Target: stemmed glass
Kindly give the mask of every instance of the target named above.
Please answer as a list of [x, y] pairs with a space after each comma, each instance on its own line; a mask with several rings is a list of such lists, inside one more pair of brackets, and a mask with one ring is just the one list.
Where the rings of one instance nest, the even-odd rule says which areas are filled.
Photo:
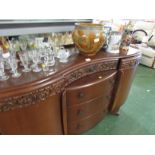
[[44, 53], [44, 44], [43, 43], [44, 37], [36, 37], [35, 40], [36, 49], [38, 52], [39, 54], [40, 52], [39, 57], [39, 62], [37, 62], [41, 64], [42, 63], [41, 58], [43, 57]]
[[12, 76], [13, 78], [17, 78], [21, 76], [21, 72], [20, 74], [17, 70], [18, 66], [18, 60], [16, 59], [16, 55], [15, 54], [17, 53], [12, 53], [10, 56], [9, 60], [10, 66], [12, 70]]
[[59, 58], [59, 51], [61, 46], [60, 35], [61, 34], [56, 33], [52, 33], [50, 36], [52, 48], [53, 48], [54, 56], [58, 58]]
[[40, 53], [35, 49], [34, 49], [30, 51], [32, 53], [30, 55], [33, 62], [33, 71], [36, 72], [40, 72], [41, 70], [40, 66], [39, 68], [38, 65], [40, 61]]
[[29, 61], [28, 52], [26, 51], [22, 51], [18, 52], [18, 53], [20, 60], [22, 63], [24, 67], [25, 68], [21, 71], [25, 72], [29, 72], [32, 70], [27, 66], [29, 65]]
[[4, 66], [4, 59], [1, 55], [0, 53], [0, 81], [4, 81], [10, 78], [8, 77], [10, 76], [5, 75]]
[[47, 55], [44, 55], [43, 60], [43, 65], [42, 63], [43, 71], [49, 71], [48, 60], [49, 62], [48, 57]]
[[28, 44], [28, 41], [26, 39], [22, 39], [18, 41], [20, 42], [16, 43], [19, 44], [20, 48], [21, 49], [18, 53], [20, 60], [21, 61], [23, 66], [24, 66], [24, 69], [21, 71], [25, 72], [29, 72], [32, 70], [28, 67], [29, 63], [29, 60], [27, 48]]
[[47, 48], [46, 51], [46, 53], [48, 57], [48, 66], [54, 66], [55, 64], [55, 59], [53, 51], [51, 48]]

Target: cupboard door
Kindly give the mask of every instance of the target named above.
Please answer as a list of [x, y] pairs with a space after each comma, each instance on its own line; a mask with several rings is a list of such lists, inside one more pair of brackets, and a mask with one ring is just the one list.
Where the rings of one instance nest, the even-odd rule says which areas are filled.
[[0, 112], [0, 132], [1, 134], [12, 135], [18, 135], [16, 134], [25, 135], [35, 135], [50, 134], [54, 135], [63, 134], [63, 128], [62, 123], [61, 112], [60, 95], [55, 95], [50, 97], [46, 100], [41, 102], [41, 103], [21, 108], [16, 108], [16, 109], [4, 112]]

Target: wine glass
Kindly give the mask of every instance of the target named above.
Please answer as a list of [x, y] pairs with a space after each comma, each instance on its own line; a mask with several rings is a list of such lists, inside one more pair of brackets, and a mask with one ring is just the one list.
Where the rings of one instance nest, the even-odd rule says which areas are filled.
[[17, 69], [18, 67], [18, 60], [16, 58], [15, 54], [12, 55], [11, 53], [9, 60], [11, 69], [12, 69], [12, 76], [13, 78], [17, 78], [21, 76], [21, 72], [20, 74]]
[[30, 55], [33, 62], [33, 71], [36, 72], [40, 72], [41, 70], [40, 66], [39, 68], [38, 66], [40, 59], [40, 54], [36, 49], [32, 49], [34, 50], [31, 50], [31, 55]]
[[18, 53], [20, 60], [22, 63], [24, 67], [25, 68], [21, 71], [25, 72], [29, 72], [32, 70], [27, 66], [29, 65], [29, 61], [28, 52], [26, 51], [22, 51], [18, 52]]
[[40, 52], [39, 57], [39, 62], [37, 63], [41, 64], [43, 62], [41, 60], [44, 54], [44, 45], [43, 40], [44, 42], [44, 37], [36, 37], [35, 40], [36, 49], [38, 52], [39, 54]]
[[10, 76], [5, 75], [4, 66], [4, 59], [0, 54], [0, 81], [4, 81], [10, 78], [8, 77]]
[[46, 51], [48, 58], [48, 66], [54, 66], [55, 64], [55, 59], [53, 50], [49, 48], [47, 48]]
[[45, 54], [43, 58], [43, 64], [42, 65], [43, 71], [49, 71], [49, 66], [48, 65], [49, 59], [48, 54]]

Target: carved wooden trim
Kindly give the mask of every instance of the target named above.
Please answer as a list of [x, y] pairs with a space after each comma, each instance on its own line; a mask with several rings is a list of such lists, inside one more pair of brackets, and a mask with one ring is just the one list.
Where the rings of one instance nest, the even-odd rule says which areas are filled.
[[38, 103], [45, 100], [50, 96], [55, 95], [62, 92], [67, 85], [85, 76], [98, 72], [106, 70], [114, 69], [118, 68], [117, 67], [118, 60], [114, 60], [112, 61], [108, 61], [100, 62], [92, 64], [89, 64], [85, 66], [78, 69], [74, 70], [69, 73], [65, 75], [63, 75], [63, 78], [49, 85], [39, 89], [33, 91], [23, 95], [10, 97], [2, 100], [0, 102], [0, 112], [2, 112], [12, 110], [16, 108], [21, 108]]
[[117, 69], [118, 60], [117, 62], [117, 60], [114, 60], [109, 62], [104, 61], [106, 62], [102, 62], [94, 64], [90, 64], [84, 67], [77, 69], [76, 70], [69, 73], [70, 74], [65, 75], [66, 82], [65, 85], [68, 85], [73, 82], [85, 76], [90, 75], [94, 73], [104, 71], [106, 70]]
[[61, 92], [62, 90], [63, 92], [64, 86], [64, 79], [62, 79], [52, 84], [47, 86], [33, 91], [23, 95], [12, 97], [7, 98], [1, 101], [0, 102], [0, 112], [2, 112], [12, 110], [16, 108], [20, 108], [25, 107], [29, 105], [35, 104], [45, 100], [50, 96], [54, 95]]
[[137, 66], [140, 62], [140, 57], [137, 57], [139, 58], [125, 60], [121, 62], [121, 64], [120, 68], [123, 69], [132, 68]]

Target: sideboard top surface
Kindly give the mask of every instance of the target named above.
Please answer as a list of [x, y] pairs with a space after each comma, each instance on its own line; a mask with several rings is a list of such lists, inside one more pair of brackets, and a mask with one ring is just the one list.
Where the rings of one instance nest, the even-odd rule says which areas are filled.
[[21, 89], [26, 87], [27, 88], [30, 86], [34, 85], [38, 85], [49, 81], [53, 81], [53, 82], [57, 79], [62, 79], [64, 74], [70, 71], [80, 67], [95, 63], [95, 62], [99, 62], [117, 60], [121, 58], [126, 58], [134, 56], [139, 55], [139, 51], [133, 48], [130, 48], [129, 52], [130, 51], [128, 55], [121, 55], [117, 53], [114, 53], [106, 52], [102, 50], [98, 52], [96, 56], [90, 57], [92, 61], [88, 62], [85, 61], [86, 57], [82, 56], [83, 55], [76, 54], [70, 57], [68, 63], [60, 63], [57, 58], [55, 68], [57, 70], [56, 73], [55, 73], [51, 75], [44, 72], [43, 71], [38, 73], [31, 72], [27, 73], [23, 73], [21, 70], [21, 68], [19, 68], [19, 72], [22, 72], [22, 76], [18, 78], [14, 78], [10, 77], [7, 81], [1, 81], [0, 84], [0, 93], [1, 93], [8, 90], [13, 91], [13, 90], [18, 88]]

